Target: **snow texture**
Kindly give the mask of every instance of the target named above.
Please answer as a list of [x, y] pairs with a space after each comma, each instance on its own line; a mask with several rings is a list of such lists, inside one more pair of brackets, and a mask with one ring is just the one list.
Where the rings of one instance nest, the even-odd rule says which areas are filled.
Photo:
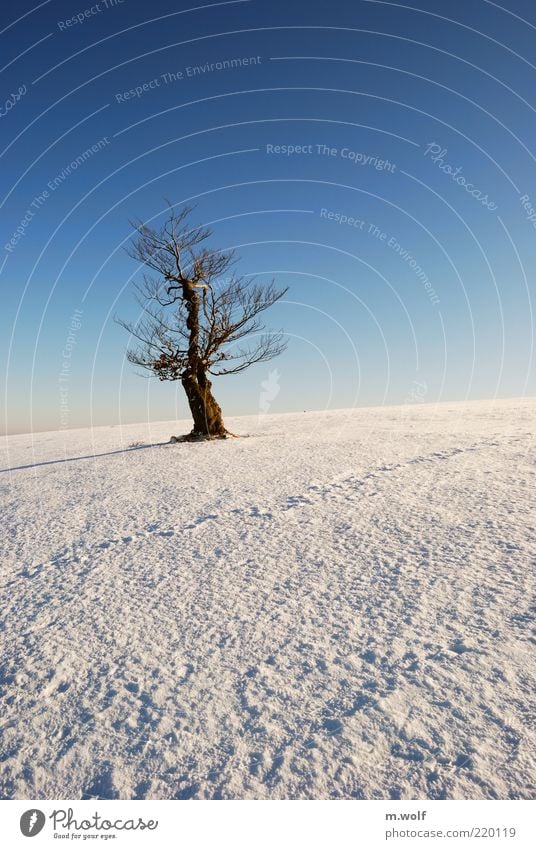
[[137, 425], [4, 437], [1, 485], [5, 533], [2, 543], [2, 605], [0, 791], [3, 798], [234, 798], [501, 799], [534, 797], [534, 607], [533, 586], [535, 541], [533, 444], [536, 401], [524, 400], [364, 409], [230, 419], [226, 425], [243, 438], [196, 444], [166, 444], [171, 434], [188, 431], [190, 423]]

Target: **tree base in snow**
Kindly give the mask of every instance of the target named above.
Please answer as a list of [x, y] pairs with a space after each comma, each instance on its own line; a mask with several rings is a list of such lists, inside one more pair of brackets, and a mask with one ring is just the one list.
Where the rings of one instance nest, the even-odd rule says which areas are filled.
[[229, 437], [237, 438], [236, 435], [226, 430], [221, 434], [216, 434], [214, 435], [192, 431], [188, 434], [177, 436], [171, 436], [169, 442], [172, 443], [197, 442], [208, 441], [219, 439], [226, 439]]

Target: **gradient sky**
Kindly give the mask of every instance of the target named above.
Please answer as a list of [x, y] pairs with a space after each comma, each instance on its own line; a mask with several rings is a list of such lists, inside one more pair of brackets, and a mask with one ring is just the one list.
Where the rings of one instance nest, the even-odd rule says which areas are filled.
[[[137, 318], [131, 284], [140, 271], [123, 250], [133, 231], [128, 219], [162, 222], [167, 204], [197, 203], [196, 221], [211, 225], [216, 248], [237, 247], [241, 272], [290, 286], [287, 296], [266, 318], [289, 334], [289, 350], [278, 360], [214, 382], [214, 391], [226, 415], [257, 413], [262, 383], [276, 367], [278, 391], [269, 412], [411, 402], [535, 395], [532, 302], [536, 253], [535, 66], [536, 9], [531, 1], [415, 0], [418, 5], [362, 0], [188, 3], [167, 0], [84, 3], [50, 0], [35, 6], [23, 0], [1, 11], [2, 94], [0, 101], [2, 352], [6, 431], [12, 433], [189, 416], [180, 385], [140, 377], [124, 357], [129, 338], [112, 317]], [[302, 146], [303, 152], [290, 155], [273, 150], [277, 146]], [[70, 164], [96, 145], [77, 167]], [[226, 59], [239, 66], [217, 70]]]

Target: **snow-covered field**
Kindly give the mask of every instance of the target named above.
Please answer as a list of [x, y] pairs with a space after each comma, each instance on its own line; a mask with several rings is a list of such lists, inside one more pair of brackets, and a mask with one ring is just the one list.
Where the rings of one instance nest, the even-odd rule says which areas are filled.
[[535, 400], [399, 407], [230, 419], [227, 426], [248, 438], [201, 444], [164, 444], [171, 434], [190, 429], [168, 423], [16, 436], [2, 440], [2, 605], [0, 790], [2, 797], [36, 798], [531, 798], [535, 795], [534, 742], [534, 577]]

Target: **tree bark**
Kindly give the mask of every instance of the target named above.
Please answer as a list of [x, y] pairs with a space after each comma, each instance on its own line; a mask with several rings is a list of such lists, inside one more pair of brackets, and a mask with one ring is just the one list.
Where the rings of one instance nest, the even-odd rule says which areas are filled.
[[188, 401], [193, 420], [193, 428], [190, 436], [221, 437], [226, 436], [227, 432], [223, 421], [222, 412], [211, 391], [211, 383], [204, 374], [204, 386], [194, 376], [182, 378], [182, 382]]
[[208, 378], [205, 364], [199, 356], [199, 298], [198, 289], [189, 281], [184, 281], [183, 286], [183, 294], [188, 312], [186, 324], [189, 331], [188, 366], [181, 381], [187, 397], [194, 424], [191, 434], [192, 437], [225, 437], [227, 433], [223, 420], [221, 409], [211, 392], [211, 382]]

